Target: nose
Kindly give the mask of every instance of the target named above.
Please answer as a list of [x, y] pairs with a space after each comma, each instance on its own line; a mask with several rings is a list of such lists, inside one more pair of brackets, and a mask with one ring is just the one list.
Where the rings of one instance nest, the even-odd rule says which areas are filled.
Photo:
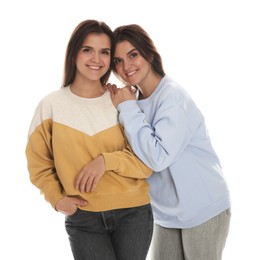
[[92, 57], [92, 59], [93, 61], [98, 63], [99, 61], [100, 63], [100, 54], [96, 52], [95, 51]]
[[123, 69], [126, 71], [128, 71], [131, 65], [131, 61], [130, 63], [127, 59], [125, 60], [123, 60]]

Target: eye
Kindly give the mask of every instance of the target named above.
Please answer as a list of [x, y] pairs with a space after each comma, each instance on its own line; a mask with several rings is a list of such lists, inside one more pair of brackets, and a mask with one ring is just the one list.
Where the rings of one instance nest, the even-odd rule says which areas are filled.
[[119, 58], [114, 58], [113, 62], [116, 66], [117, 65], [120, 63], [121, 63], [121, 59]]
[[136, 58], [134, 57], [138, 56], [138, 52], [133, 52], [131, 53], [130, 54], [130, 58]]
[[110, 52], [107, 48], [106, 50], [102, 50], [102, 54], [106, 55], [110, 55]]
[[85, 48], [82, 48], [82, 52], [87, 53], [91, 53], [92, 51], [92, 49], [87, 47], [83, 47]]

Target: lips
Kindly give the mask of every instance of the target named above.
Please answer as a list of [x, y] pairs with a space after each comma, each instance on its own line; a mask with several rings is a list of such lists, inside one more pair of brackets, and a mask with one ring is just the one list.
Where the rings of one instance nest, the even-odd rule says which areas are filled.
[[135, 71], [132, 71], [125, 74], [127, 75], [125, 76], [130, 77], [136, 73], [136, 69]]
[[89, 68], [95, 70], [100, 70], [101, 68], [101, 66], [98, 66], [88, 65]]

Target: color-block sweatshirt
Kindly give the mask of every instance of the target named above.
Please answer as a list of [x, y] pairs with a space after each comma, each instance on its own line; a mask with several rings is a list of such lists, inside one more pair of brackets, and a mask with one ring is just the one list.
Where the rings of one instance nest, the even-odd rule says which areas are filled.
[[[72, 93], [69, 87], [65, 87], [51, 93], [41, 100], [35, 112], [29, 131], [26, 152], [29, 173], [31, 182], [44, 194], [46, 200], [55, 208], [56, 202], [65, 195], [83, 198], [88, 201], [88, 205], [80, 208], [84, 210], [98, 212], [114, 209], [134, 207], [148, 204], [150, 200], [148, 193], [148, 184], [145, 179], [153, 172], [135, 156], [128, 143], [123, 133], [123, 129], [118, 121], [118, 112], [112, 104], [108, 91], [100, 97], [90, 99], [82, 98]], [[94, 192], [86, 193], [82, 193], [74, 187], [75, 180], [81, 169], [89, 162], [102, 153], [105, 160], [106, 170]]]
[[190, 96], [183, 88], [166, 76], [165, 76], [150, 97], [139, 101], [134, 100], [122, 102], [117, 108], [120, 112], [120, 121], [124, 127], [126, 135], [132, 148], [139, 158], [155, 171], [152, 176], [147, 179], [150, 184], [150, 193], [155, 223], [168, 228], [188, 228], [196, 226], [212, 218], [230, 207], [230, 197], [228, 188], [224, 177], [219, 159], [212, 146], [205, 123], [204, 117]]

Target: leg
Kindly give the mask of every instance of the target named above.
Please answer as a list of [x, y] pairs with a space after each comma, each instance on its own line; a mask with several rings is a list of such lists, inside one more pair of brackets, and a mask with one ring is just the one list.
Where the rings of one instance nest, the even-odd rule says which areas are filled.
[[66, 217], [66, 230], [69, 236], [69, 239], [74, 258], [76, 260], [117, 260], [112, 246], [110, 237], [107, 233], [104, 227], [104, 222], [103, 224], [101, 213], [83, 211], [78, 209], [76, 213], [72, 216]]
[[119, 210], [115, 210], [116, 228], [112, 235], [112, 241], [115, 252], [117, 259], [124, 260], [145, 260], [146, 258], [151, 240], [153, 228], [153, 217], [151, 208], [150, 204], [145, 206]]
[[222, 254], [225, 244], [228, 233], [230, 221], [230, 215], [231, 217], [230, 208], [217, 216], [202, 224], [196, 227], [188, 229], [183, 229], [182, 231], [183, 245], [185, 257], [185, 260], [222, 260]]
[[165, 228], [160, 226], [156, 224], [154, 224], [154, 231], [152, 240], [151, 251], [151, 259], [154, 260], [184, 260], [183, 252], [182, 247], [181, 230], [179, 229], [175, 229]]

